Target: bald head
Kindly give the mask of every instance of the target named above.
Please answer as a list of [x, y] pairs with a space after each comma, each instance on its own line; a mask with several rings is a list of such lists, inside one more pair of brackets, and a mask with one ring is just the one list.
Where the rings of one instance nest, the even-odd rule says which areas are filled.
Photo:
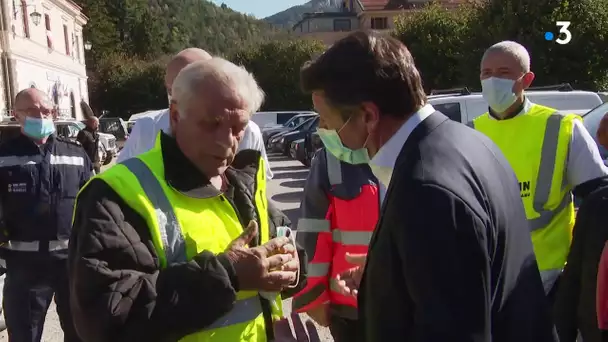
[[197, 48], [188, 48], [183, 50], [173, 57], [168, 64], [166, 69], [165, 80], [165, 84], [168, 94], [171, 95], [171, 90], [173, 82], [181, 70], [188, 65], [194, 62], [208, 60], [212, 58], [210, 54], [204, 50]]
[[47, 94], [36, 88], [29, 88], [22, 90], [16, 95], [15, 100], [15, 106], [17, 110], [24, 107], [30, 107], [32, 103], [45, 103], [52, 107], [51, 102]]
[[95, 131], [98, 129], [99, 125], [99, 120], [98, 118], [94, 116], [91, 116], [86, 119], [86, 126], [90, 129], [94, 131]]

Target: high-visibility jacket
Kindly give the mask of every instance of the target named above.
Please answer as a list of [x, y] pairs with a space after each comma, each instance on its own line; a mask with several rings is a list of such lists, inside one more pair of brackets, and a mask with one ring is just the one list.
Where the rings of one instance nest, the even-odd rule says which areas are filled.
[[565, 264], [569, 251], [575, 217], [571, 191], [572, 187], [566, 180], [566, 167], [574, 120], [582, 120], [575, 114], [564, 115], [549, 107], [533, 104], [528, 112], [507, 120], [494, 120], [488, 112], [472, 121], [474, 128], [485, 134], [498, 145], [514, 170], [519, 182], [520, 192], [528, 220], [534, 249], [546, 292], [550, 290]]
[[[185, 194], [175, 190], [165, 182], [162, 152], [158, 138], [155, 148], [135, 158], [131, 158], [96, 176], [106, 182], [127, 204], [144, 218], [149, 227], [154, 245], [162, 268], [169, 267], [173, 264], [186, 262], [205, 250], [215, 253], [224, 252], [228, 245], [244, 231], [235, 209], [224, 194], [208, 198], [197, 198], [195, 193]], [[266, 326], [265, 321], [272, 321], [282, 318], [281, 298], [277, 295], [273, 302], [263, 299], [260, 294], [254, 291], [239, 291], [232, 310], [204, 330], [185, 337], [179, 341], [189, 342], [234, 341], [263, 342], [267, 341], [266, 329], [273, 329]], [[262, 244], [270, 239], [266, 194], [266, 182], [263, 158], [260, 162], [257, 172], [254, 201], [257, 212]], [[263, 306], [271, 310], [263, 310]]]
[[350, 296], [344, 296], [331, 289], [330, 279], [354, 266], [346, 262], [345, 257], [346, 253], [367, 253], [370, 240], [378, 220], [380, 205], [378, 184], [368, 165], [354, 165], [341, 162], [324, 149], [318, 153], [311, 167], [305, 188], [304, 200], [302, 204], [302, 217], [298, 222], [296, 240], [305, 250], [308, 257], [306, 287], [294, 296], [292, 304], [295, 312], [306, 312], [319, 305], [329, 303], [331, 314], [350, 319], [357, 319], [356, 299]]

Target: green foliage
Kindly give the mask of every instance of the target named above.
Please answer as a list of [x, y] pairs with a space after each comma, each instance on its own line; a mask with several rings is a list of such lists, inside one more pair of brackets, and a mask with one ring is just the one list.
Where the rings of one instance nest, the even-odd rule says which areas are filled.
[[[540, 0], [532, 1], [510, 0], [491, 0], [479, 5], [467, 5], [456, 11], [451, 11], [432, 5], [397, 19], [395, 36], [405, 43], [412, 53], [423, 77], [427, 90], [465, 86], [479, 89], [479, 64], [484, 51], [493, 44], [503, 40], [514, 40], [525, 46], [531, 54], [533, 71], [536, 75], [535, 85], [547, 85], [567, 82], [578, 88], [595, 90], [608, 88], [608, 61], [604, 56], [608, 43], [608, 0]], [[548, 31], [559, 34], [555, 21], [571, 21], [572, 40], [567, 46], [544, 40], [544, 33]]]
[[404, 42], [414, 57], [417, 66], [424, 78], [424, 84], [427, 90], [442, 88], [446, 88], [446, 84], [453, 86], [462, 86], [460, 83], [471, 70], [466, 68], [466, 61], [470, 56], [469, 51], [463, 48], [466, 41], [470, 39], [470, 25], [475, 16], [477, 9], [471, 5], [464, 6], [456, 10], [448, 10], [437, 4], [432, 4], [419, 11], [412, 12], [397, 19], [395, 23], [396, 29], [394, 33], [395, 37]]
[[261, 44], [252, 48], [246, 48], [239, 51], [232, 56], [231, 60], [236, 63], [242, 65], [255, 75], [258, 82], [267, 95], [263, 110], [303, 110], [312, 108], [310, 96], [302, 93], [299, 86], [299, 74], [301, 66], [315, 56], [325, 50], [325, 46], [320, 42], [308, 40], [294, 40], [290, 41], [273, 41]]

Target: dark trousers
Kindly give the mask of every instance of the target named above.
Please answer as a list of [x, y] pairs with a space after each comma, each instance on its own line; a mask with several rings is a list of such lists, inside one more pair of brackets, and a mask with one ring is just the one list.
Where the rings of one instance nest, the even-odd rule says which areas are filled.
[[333, 338], [335, 342], [365, 342], [365, 338], [362, 324], [358, 321], [344, 318], [334, 315], [331, 315], [329, 328]]
[[54, 296], [61, 327], [64, 333], [64, 342], [80, 342], [74, 328], [71, 316], [69, 300], [69, 287], [67, 277], [67, 261], [48, 258], [41, 258], [21, 260], [12, 257], [8, 263], [3, 296], [4, 313], [10, 342], [37, 342], [41, 341], [44, 324], [48, 309]]

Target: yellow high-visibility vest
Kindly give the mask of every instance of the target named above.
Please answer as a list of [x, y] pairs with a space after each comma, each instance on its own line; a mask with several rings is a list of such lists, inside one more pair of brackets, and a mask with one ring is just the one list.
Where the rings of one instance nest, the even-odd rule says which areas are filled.
[[[244, 231], [234, 208], [222, 193], [214, 197], [197, 198], [196, 194], [186, 194], [176, 191], [165, 182], [163, 158], [158, 138], [155, 148], [137, 157], [125, 161], [94, 177], [105, 181], [126, 203], [146, 220], [162, 269], [174, 263], [187, 262], [199, 253], [205, 250], [218, 254], [225, 251], [229, 244]], [[239, 291], [233, 309], [204, 330], [185, 337], [179, 341], [186, 342], [219, 342], [232, 341], [267, 342], [266, 329], [273, 329], [265, 326], [260, 293], [253, 291]], [[270, 238], [267, 198], [265, 194], [266, 184], [264, 163], [261, 157], [256, 176], [256, 190], [254, 196], [255, 205], [259, 216], [261, 243], [267, 242]], [[282, 299], [277, 295], [271, 306], [273, 321], [282, 318]]]
[[529, 224], [535, 253], [544, 283], [553, 283], [565, 265], [570, 246], [575, 217], [571, 188], [566, 179], [566, 167], [574, 120], [583, 120], [575, 114], [564, 115], [549, 107], [533, 104], [528, 112], [507, 120], [494, 120], [488, 112], [473, 120], [474, 128], [485, 134], [499, 147], [514, 170], [518, 180], [522, 199]]

